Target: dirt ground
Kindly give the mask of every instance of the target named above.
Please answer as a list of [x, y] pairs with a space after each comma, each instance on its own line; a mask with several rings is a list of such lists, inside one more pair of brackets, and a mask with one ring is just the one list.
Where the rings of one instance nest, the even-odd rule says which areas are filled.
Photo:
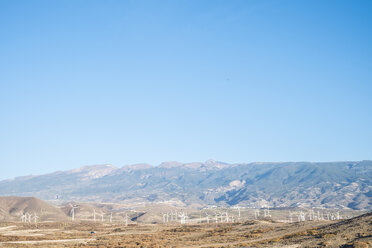
[[372, 247], [372, 214], [366, 214], [351, 219], [335, 221], [309, 221], [290, 223], [277, 222], [269, 219], [253, 220], [237, 223], [218, 223], [188, 224], [184, 225], [178, 224], [131, 224], [127, 226], [120, 224], [83, 222], [57, 222], [31, 223], [1, 223], [0, 230], [0, 247], [87, 247], [91, 248], [118, 247], [294, 247]]

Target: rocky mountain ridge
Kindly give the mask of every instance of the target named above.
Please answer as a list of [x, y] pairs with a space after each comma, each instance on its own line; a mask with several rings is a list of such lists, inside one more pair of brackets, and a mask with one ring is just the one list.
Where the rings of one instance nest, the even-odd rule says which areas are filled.
[[268, 206], [273, 207], [316, 207], [335, 208], [372, 209], [372, 161], [318, 163], [298, 162], [231, 164], [220, 162], [213, 160], [209, 160], [205, 162], [183, 163], [171, 161], [162, 163], [158, 166], [153, 166], [146, 164], [138, 164], [118, 168], [112, 165], [103, 165], [87, 166], [68, 171], [62, 171], [44, 175], [23, 177], [8, 180], [0, 181], [0, 195], [34, 196], [44, 200], [58, 202], [76, 200], [74, 201], [143, 202], [158, 202], [173, 201], [182, 202], [186, 205], [194, 205], [203, 206], [212, 205], [231, 206], [238, 205], [252, 207]]

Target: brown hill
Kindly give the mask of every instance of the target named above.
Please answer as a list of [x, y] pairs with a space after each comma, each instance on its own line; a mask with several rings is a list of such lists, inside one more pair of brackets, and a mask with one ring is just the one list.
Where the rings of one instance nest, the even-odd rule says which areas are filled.
[[310, 229], [307, 225], [311, 222], [303, 223], [305, 224], [299, 223], [293, 224], [297, 227], [297, 231], [282, 236], [278, 236], [274, 238], [265, 240], [260, 243], [261, 245], [265, 244], [271, 246], [274, 244], [279, 247], [283, 246], [288, 246], [301, 244], [301, 247], [341, 247], [345, 248], [360, 247], [365, 247], [367, 248], [372, 246], [372, 213], [367, 213], [354, 218], [336, 222], [331, 224], [327, 224], [319, 227], [312, 226]]
[[0, 197], [0, 220], [7, 221], [20, 221], [23, 214], [27, 213], [32, 214], [36, 214], [40, 217], [38, 221], [53, 221], [64, 220], [67, 218], [65, 214], [60, 209], [53, 206], [41, 200], [34, 197], [25, 197], [9, 196]]

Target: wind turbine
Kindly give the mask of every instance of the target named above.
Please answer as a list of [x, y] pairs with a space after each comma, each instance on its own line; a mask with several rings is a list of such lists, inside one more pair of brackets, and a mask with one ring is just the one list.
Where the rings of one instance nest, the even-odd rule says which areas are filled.
[[27, 218], [25, 214], [22, 214], [21, 216], [21, 220], [23, 223], [26, 222]]
[[207, 221], [208, 224], [209, 222], [209, 217], [208, 213], [206, 213]]
[[308, 213], [309, 221], [312, 221], [313, 219], [313, 210], [310, 210]]
[[101, 210], [101, 220], [103, 223], [104, 219], [104, 214]]
[[166, 221], [166, 215], [167, 214], [163, 213], [163, 223], [167, 222]]
[[26, 215], [26, 222], [29, 221], [27, 222], [31, 223], [31, 217], [32, 215], [27, 212], [26, 211], [25, 217]]
[[189, 220], [189, 216], [187, 216], [187, 211], [184, 218], [184, 223], [185, 225], [188, 218]]
[[70, 203], [71, 208], [70, 213], [71, 211], [72, 221], [74, 221], [75, 217], [75, 209], [79, 208], [78, 207], [78, 205], [73, 205]]
[[36, 225], [37, 222], [38, 217], [39, 218], [36, 214], [35, 212], [34, 214], [34, 222]]
[[110, 213], [110, 219], [109, 220], [111, 224], [112, 222], [112, 213]]
[[94, 222], [96, 222], [96, 212], [94, 208], [93, 210], [93, 214]]
[[126, 212], [125, 223], [126, 221], [126, 226], [128, 226], [128, 216]]
[[259, 215], [260, 217], [260, 213], [259, 209], [255, 209], [255, 219], [258, 219]]
[[301, 221], [305, 221], [306, 219], [306, 217], [304, 216], [306, 216], [304, 212], [301, 211], [300, 213], [301, 219]]
[[186, 217], [187, 217], [183, 211], [180, 215], [179, 214], [181, 224], [186, 224]]

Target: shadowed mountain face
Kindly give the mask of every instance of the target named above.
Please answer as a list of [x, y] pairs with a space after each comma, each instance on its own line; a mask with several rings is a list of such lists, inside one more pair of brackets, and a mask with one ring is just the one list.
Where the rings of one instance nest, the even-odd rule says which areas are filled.
[[193, 163], [165, 162], [156, 167], [145, 164], [139, 164], [117, 168], [111, 165], [89, 166], [70, 171], [60, 172], [38, 176], [32, 176], [0, 181], [0, 195], [13, 195], [32, 196], [51, 201], [102, 201], [115, 202], [138, 201], [151, 202], [174, 201], [199, 205], [237, 205], [257, 207], [263, 206], [278, 207], [317, 207], [367, 209], [372, 209], [372, 161], [321, 163], [296, 162], [286, 163], [267, 163], [229, 164], [211, 160], [204, 163], [197, 162]]

